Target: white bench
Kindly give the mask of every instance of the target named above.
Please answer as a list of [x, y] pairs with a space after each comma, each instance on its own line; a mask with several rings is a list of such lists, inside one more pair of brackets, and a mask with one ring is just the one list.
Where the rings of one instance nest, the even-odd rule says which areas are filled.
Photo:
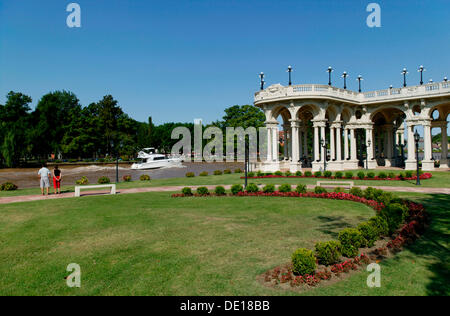
[[81, 195], [81, 189], [89, 189], [106, 188], [110, 188], [110, 193], [111, 195], [115, 195], [116, 193], [116, 184], [107, 184], [103, 185], [93, 185], [79, 186], [75, 186], [75, 197], [80, 197]]
[[321, 186], [332, 187], [346, 187], [349, 189], [353, 188], [354, 186], [354, 182], [352, 181], [318, 181], [317, 184], [317, 186], [323, 187]]

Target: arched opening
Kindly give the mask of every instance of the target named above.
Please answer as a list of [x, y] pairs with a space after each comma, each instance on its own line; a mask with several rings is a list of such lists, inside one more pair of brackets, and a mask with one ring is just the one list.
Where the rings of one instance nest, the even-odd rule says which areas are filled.
[[311, 168], [314, 155], [314, 142], [313, 123], [312, 121], [316, 114], [317, 110], [314, 106], [310, 105], [306, 105], [301, 107], [297, 114], [297, 119], [300, 121], [299, 136], [300, 155], [299, 155], [302, 168]]
[[280, 106], [273, 111], [273, 117], [278, 124], [279, 127], [278, 132], [278, 140], [277, 138], [278, 145], [276, 148], [275, 156], [272, 158], [277, 162], [281, 160], [286, 162], [292, 160], [292, 145], [291, 122], [291, 115], [289, 110], [284, 106]]

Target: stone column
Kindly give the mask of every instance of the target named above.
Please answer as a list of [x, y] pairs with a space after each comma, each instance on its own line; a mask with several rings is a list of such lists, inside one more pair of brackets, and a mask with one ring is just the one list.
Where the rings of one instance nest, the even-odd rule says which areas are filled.
[[288, 140], [288, 130], [289, 128], [287, 124], [283, 125], [283, 144], [284, 160], [287, 160], [289, 156], [288, 147], [289, 147]]
[[349, 158], [349, 147], [348, 132], [348, 128], [345, 128], [344, 131], [344, 160], [348, 160]]
[[350, 133], [351, 151], [351, 159], [352, 161], [356, 161], [358, 160], [357, 155], [357, 144], [355, 134], [355, 129], [353, 128], [350, 129]]
[[273, 160], [272, 157], [272, 128], [266, 124], [267, 132], [267, 162], [271, 162]]
[[407, 149], [408, 147], [407, 159], [405, 163], [405, 169], [408, 170], [416, 170], [415, 148], [414, 131], [414, 127], [413, 123], [408, 123], [407, 126], [408, 140]]
[[291, 132], [292, 152], [292, 160], [290, 170], [291, 172], [295, 172], [299, 170], [298, 162], [299, 160], [299, 146], [300, 148], [299, 139], [299, 122], [295, 120], [291, 120], [291, 128], [292, 134]]
[[[326, 153], [326, 149], [323, 145], [322, 147], [321, 141], [319, 141], [320, 146], [321, 150], [321, 157], [320, 161], [323, 162], [325, 161], [327, 152]], [[321, 133], [320, 140], [324, 139], [322, 140], [326, 141], [326, 126], [322, 125], [324, 126], [321, 126]]]
[[427, 121], [423, 123], [424, 131], [424, 159], [422, 162], [422, 170], [427, 171], [435, 170], [434, 169], [434, 162], [432, 159], [432, 147], [431, 126], [431, 121]]
[[334, 161], [336, 159], [336, 155], [335, 140], [336, 139], [335, 134], [335, 129], [336, 128], [332, 127], [330, 129], [330, 155], [331, 161]]
[[449, 167], [448, 160], [448, 141], [447, 126], [447, 122], [443, 122], [441, 126], [441, 134], [442, 138], [441, 143], [441, 161], [440, 168], [447, 168]]
[[299, 156], [298, 154], [299, 158], [299, 159], [304, 156], [303, 152], [303, 148], [302, 141], [303, 143], [302, 139], [303, 141], [302, 135], [303, 133], [300, 127], [298, 130], [298, 138], [299, 146], [298, 144]]
[[319, 152], [320, 148], [319, 131], [319, 126], [315, 125], [314, 128], [314, 161], [316, 161], [316, 162], [320, 160], [320, 156]]
[[278, 132], [279, 132], [277, 127], [276, 127], [272, 129], [272, 158], [274, 162], [278, 162], [279, 160], [279, 137]]
[[303, 150], [304, 156], [306, 156], [307, 158], [308, 154], [307, 134], [308, 131], [306, 127], [305, 128], [303, 134], [304, 139], [303, 140], [303, 146], [304, 146]]
[[341, 127], [339, 124], [336, 128], [336, 140], [337, 148], [336, 147], [337, 154], [337, 158], [336, 156], [337, 161], [342, 161], [342, 138]]
[[[373, 155], [374, 142], [373, 137], [373, 128], [371, 127], [367, 128], [366, 129], [366, 145], [368, 145], [367, 153], [368, 155], [368, 159], [369, 161], [373, 160], [374, 156]], [[370, 146], [369, 143], [369, 139], [370, 141]]]

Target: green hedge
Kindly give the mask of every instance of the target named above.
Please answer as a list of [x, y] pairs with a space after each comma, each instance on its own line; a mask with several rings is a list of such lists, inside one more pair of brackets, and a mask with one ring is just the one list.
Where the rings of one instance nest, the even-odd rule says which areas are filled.
[[314, 255], [313, 251], [307, 249], [301, 248], [297, 250], [292, 254], [292, 258], [293, 272], [299, 275], [304, 275], [308, 274], [310, 275], [314, 273], [316, 269], [317, 265], [316, 264], [316, 259]]

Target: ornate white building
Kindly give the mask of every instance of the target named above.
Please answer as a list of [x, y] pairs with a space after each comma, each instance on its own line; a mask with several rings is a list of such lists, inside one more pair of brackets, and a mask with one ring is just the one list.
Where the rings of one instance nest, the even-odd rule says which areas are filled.
[[[267, 171], [288, 170], [295, 172], [307, 166], [312, 167], [313, 171], [324, 170], [326, 160], [327, 170], [341, 170], [356, 169], [367, 164], [370, 169], [380, 166], [404, 166], [406, 170], [414, 170], [416, 166], [414, 131], [415, 126], [423, 126], [424, 147], [422, 169], [427, 171], [435, 169], [432, 153], [432, 128], [440, 128], [443, 137], [442, 152], [440, 163], [441, 168], [448, 168], [447, 117], [450, 112], [450, 82], [444, 82], [360, 93], [325, 85], [299, 85], [283, 86], [279, 84], [273, 85], [255, 94], [255, 105], [263, 110], [266, 116], [266, 122], [268, 142], [267, 159], [257, 166], [258, 170]], [[285, 139], [284, 159], [279, 159], [279, 116], [282, 116]]]

